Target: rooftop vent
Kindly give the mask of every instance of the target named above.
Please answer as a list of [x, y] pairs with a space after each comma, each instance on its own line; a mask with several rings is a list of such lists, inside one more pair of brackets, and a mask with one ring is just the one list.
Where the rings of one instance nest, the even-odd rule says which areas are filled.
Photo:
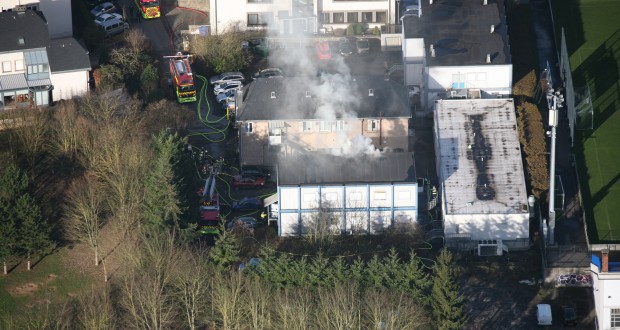
[[20, 13], [22, 13], [26, 11], [27, 7], [23, 5], [19, 5], [15, 7], [15, 10]]
[[373, 89], [369, 89], [368, 94], [370, 96], [374, 96], [374, 90]]
[[432, 5], [433, 4], [433, 0], [429, 0], [429, 4]]
[[483, 0], [483, 5], [488, 5], [488, 0]]
[[491, 34], [495, 32], [495, 25], [491, 25], [490, 30], [490, 32]]
[[271, 92], [271, 98], [274, 99], [276, 98], [275, 92]]
[[310, 91], [306, 91], [306, 95], [305, 93], [306, 97], [307, 98], [311, 97]]
[[486, 56], [486, 63], [491, 63], [491, 56], [492, 55], [488, 54]]
[[431, 44], [430, 47], [431, 57], [435, 57], [435, 49], [433, 44]]
[[18, 45], [23, 46], [25, 43], [25, 41], [23, 37], [21, 36], [19, 36], [18, 39]]

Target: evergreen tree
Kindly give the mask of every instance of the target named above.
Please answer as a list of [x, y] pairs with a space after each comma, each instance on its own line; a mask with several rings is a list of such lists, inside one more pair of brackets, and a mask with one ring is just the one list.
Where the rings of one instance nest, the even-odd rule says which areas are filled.
[[403, 268], [401, 264], [401, 261], [395, 248], [391, 248], [387, 256], [382, 259], [382, 263], [384, 270], [384, 284], [387, 288], [394, 289], [405, 289], [406, 285], [405, 285], [402, 272], [403, 272]]
[[452, 261], [451, 253], [447, 250], [443, 249], [438, 256], [434, 268], [431, 304], [433, 316], [438, 329], [443, 330], [462, 329], [466, 323], [467, 317], [463, 314], [462, 305], [464, 298], [459, 290], [459, 284], [455, 282], [456, 276]]
[[403, 265], [401, 274], [402, 278], [402, 290], [406, 291], [414, 298], [416, 303], [426, 305], [429, 303], [429, 296], [428, 292], [430, 291], [432, 284], [431, 279], [428, 273], [424, 271], [423, 266], [419, 258], [412, 249], [409, 256], [409, 261]]
[[335, 259], [330, 263], [330, 267], [327, 267], [328, 272], [326, 276], [326, 284], [332, 286], [336, 284], [342, 284], [346, 282], [350, 281], [351, 276], [351, 272], [349, 266], [346, 262], [345, 259], [340, 257]]
[[0, 259], [3, 263], [3, 273], [7, 275], [7, 263], [18, 252], [16, 246], [19, 239], [18, 225], [15, 213], [15, 204], [18, 198], [26, 193], [29, 184], [29, 180], [26, 174], [19, 169], [15, 164], [9, 163], [0, 173]]
[[210, 258], [216, 267], [221, 271], [228, 267], [234, 263], [240, 261], [240, 250], [239, 243], [237, 239], [230, 231], [222, 230], [219, 236], [215, 241], [215, 245], [210, 251]]
[[331, 270], [328, 266], [330, 261], [320, 252], [317, 256], [312, 259], [308, 268], [307, 280], [308, 280], [307, 286], [322, 286], [326, 285], [328, 274]]
[[41, 215], [39, 207], [35, 200], [28, 194], [23, 194], [17, 201], [14, 209], [18, 225], [19, 249], [27, 258], [27, 270], [31, 269], [31, 256], [42, 253], [53, 245], [50, 236], [51, 228]]
[[385, 275], [385, 270], [384, 266], [377, 255], [375, 254], [367, 264], [365, 271], [365, 277], [364, 277], [367, 287], [378, 288], [382, 288], [383, 286]]
[[365, 275], [365, 268], [366, 266], [363, 260], [358, 256], [358, 257], [353, 263], [350, 267], [351, 277], [351, 279], [357, 283], [360, 287], [364, 287], [366, 273]]
[[7, 214], [4, 210], [0, 210], [0, 260], [2, 260], [3, 266], [3, 274], [7, 275], [8, 271], [7, 267], [7, 263], [15, 254], [15, 246], [17, 239], [17, 230], [14, 218], [13, 216]]

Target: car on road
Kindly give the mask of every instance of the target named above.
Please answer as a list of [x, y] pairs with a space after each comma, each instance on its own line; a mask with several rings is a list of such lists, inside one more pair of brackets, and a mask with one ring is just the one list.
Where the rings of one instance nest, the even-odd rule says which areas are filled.
[[242, 167], [239, 173], [240, 175], [245, 176], [260, 177], [266, 179], [270, 178], [270, 172], [266, 169], [260, 167], [254, 166], [246, 166]]
[[110, 2], [105, 2], [100, 4], [93, 8], [90, 12], [92, 15], [96, 17], [102, 14], [116, 12], [116, 7]]
[[213, 85], [220, 84], [232, 81], [236, 81], [243, 82], [245, 79], [244, 75], [240, 72], [226, 72], [219, 75], [210, 77], [209, 80], [209, 84]]
[[226, 102], [230, 100], [234, 100], [236, 93], [236, 89], [231, 89], [233, 90], [229, 90], [216, 96], [216, 100], [219, 104], [220, 103]]
[[103, 24], [105, 22], [117, 20], [118, 21], [122, 21], [123, 17], [119, 14], [115, 13], [105, 13], [98, 16], [94, 19], [94, 22], [99, 25]]
[[344, 40], [339, 41], [338, 45], [339, 47], [339, 53], [341, 56], [345, 56], [345, 57], [353, 54], [353, 48], [348, 40], [344, 39]]
[[232, 186], [234, 189], [251, 188], [259, 189], [265, 186], [265, 178], [259, 177], [237, 175], [233, 177]]
[[370, 44], [368, 40], [366, 39], [359, 39], [356, 41], [356, 45], [357, 53], [360, 55], [365, 55], [369, 54], [370, 50]]
[[238, 201], [234, 201], [231, 207], [235, 211], [244, 211], [257, 210], [261, 208], [262, 206], [262, 202], [260, 199], [253, 197], [245, 197]]
[[242, 88], [243, 86], [242, 82], [238, 81], [232, 81], [225, 83], [216, 85], [214, 88], [214, 95], [218, 95], [226, 92], [230, 90], [237, 90]]
[[236, 218], [226, 224], [226, 228], [227, 230], [231, 230], [236, 227], [245, 227], [251, 229], [253, 229], [257, 227], [258, 223], [256, 219], [256, 218], [249, 216], [244, 216]]
[[321, 41], [316, 44], [316, 46], [317, 54], [319, 59], [322, 60], [328, 60], [332, 58], [332, 55], [331, 50], [327, 41]]

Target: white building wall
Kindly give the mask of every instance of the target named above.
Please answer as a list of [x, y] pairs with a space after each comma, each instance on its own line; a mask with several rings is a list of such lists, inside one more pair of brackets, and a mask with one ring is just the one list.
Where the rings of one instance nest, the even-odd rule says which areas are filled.
[[512, 65], [506, 65], [472, 66], [453, 66], [427, 67], [428, 79], [428, 90], [442, 90], [451, 89], [455, 78], [454, 75], [464, 75], [465, 88], [474, 88], [500, 90], [506, 90], [510, 91], [512, 83]]
[[[402, 184], [385, 184], [326, 186], [278, 187], [280, 213], [279, 218], [279, 230], [280, 236], [293, 236], [299, 233], [300, 215], [302, 224], [313, 219], [319, 206], [342, 220], [338, 222], [336, 229], [343, 229], [353, 231], [368, 231], [373, 234], [378, 233], [386, 229], [393, 223], [414, 225], [417, 220], [417, 183], [404, 183]], [[302, 225], [302, 234], [304, 230]]]
[[[20, 73], [25, 73], [25, 64], [24, 59], [23, 52], [19, 51], [20, 52], [0, 53], [0, 75], [6, 75]], [[9, 72], [4, 70], [5, 62], [10, 62], [11, 67]], [[16, 68], [19, 64], [20, 62], [22, 70], [16, 70]]]
[[292, 1], [272, 0], [271, 4], [267, 1], [254, 3], [248, 3], [248, 0], [210, 0], [210, 18], [211, 32], [215, 34], [225, 33], [228, 28], [238, 22], [243, 30], [247, 28], [247, 17], [248, 13], [273, 13], [274, 20], [273, 24], [268, 28], [273, 29], [277, 29], [278, 15], [280, 11], [286, 11], [290, 16], [291, 12]]
[[616, 329], [611, 327], [611, 309], [620, 309], [620, 273], [599, 273], [598, 267], [591, 264], [593, 284], [593, 291], [596, 313], [598, 320], [599, 329], [603, 330]]
[[52, 93], [53, 100], [56, 101], [63, 99], [68, 99], [85, 95], [88, 91], [88, 71], [84, 70], [85, 71], [58, 72], [60, 73], [51, 72], [50, 79], [54, 87]]
[[50, 37], [55, 38], [72, 36], [71, 0], [2, 0], [0, 3], [0, 10], [2, 11], [10, 9], [14, 10], [15, 7], [19, 5], [29, 7], [36, 6], [38, 10], [42, 11], [48, 24], [48, 32]]
[[518, 239], [529, 238], [529, 213], [522, 214], [464, 214], [452, 215], [450, 214], [444, 215], [444, 232], [447, 237], [456, 234], [465, 234], [470, 235], [472, 240], [488, 240], [492, 239], [499, 240], [514, 240]]

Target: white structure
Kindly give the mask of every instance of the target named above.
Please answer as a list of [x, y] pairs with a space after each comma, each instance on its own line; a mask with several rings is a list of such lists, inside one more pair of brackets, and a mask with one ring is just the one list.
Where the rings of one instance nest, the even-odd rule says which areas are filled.
[[421, 91], [418, 104], [423, 110], [432, 110], [434, 100], [454, 98], [488, 98], [509, 97], [512, 91], [512, 71], [503, 2], [498, 0], [484, 6], [481, 0], [463, 0], [461, 7], [439, 1], [431, 3], [422, 0], [422, 12], [421, 16], [405, 14], [402, 18], [403, 30], [402, 44], [405, 85], [414, 86]]
[[440, 181], [445, 241], [446, 245], [463, 249], [476, 249], [481, 254], [501, 254], [501, 250], [529, 248], [529, 216], [523, 167], [516, 123], [514, 104], [512, 99], [478, 99], [476, 100], [435, 100], [435, 143], [437, 162], [437, 171]]
[[90, 69], [88, 51], [72, 37], [52, 39], [48, 36], [47, 25], [44, 19], [39, 12], [31, 10], [22, 11], [0, 12], [0, 73], [0, 109], [7, 109], [19, 107], [40, 106], [50, 105], [54, 100], [66, 99], [85, 94], [88, 89], [88, 76]]
[[412, 153], [385, 153], [380, 156], [361, 156], [357, 159], [328, 156], [317, 153], [311, 153], [304, 157], [286, 158], [280, 160], [278, 171], [277, 207], [279, 236], [288, 236], [312, 234], [319, 230], [337, 233], [358, 234], [377, 234], [391, 227], [397, 230], [409, 230], [416, 226], [417, 214], [417, 185], [414, 174]]
[[592, 284], [597, 320], [597, 328], [602, 330], [615, 329], [620, 329], [620, 262], [609, 262], [609, 253], [614, 253], [607, 250], [604, 250], [599, 253], [592, 254], [591, 268], [593, 284]]
[[0, 3], [0, 12], [15, 11], [26, 9], [37, 10], [42, 12], [48, 24], [48, 32], [50, 37], [53, 38], [69, 37], [73, 36], [72, 29], [71, 0], [2, 0]]
[[353, 1], [329, 0], [209, 0], [210, 21], [212, 33], [217, 34], [225, 32], [228, 27], [236, 25], [243, 29], [263, 29], [268, 28], [280, 34], [309, 34], [327, 31], [340, 28], [344, 29], [351, 23], [361, 23], [370, 28], [378, 27], [388, 24], [395, 24], [397, 20], [396, 7], [397, 0]]

